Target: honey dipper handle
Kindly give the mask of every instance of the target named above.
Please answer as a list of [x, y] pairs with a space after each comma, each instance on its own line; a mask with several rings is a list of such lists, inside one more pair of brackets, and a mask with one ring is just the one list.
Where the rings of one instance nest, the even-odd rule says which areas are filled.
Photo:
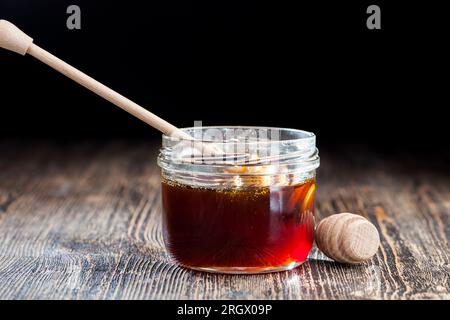
[[33, 43], [33, 39], [27, 35], [11, 23], [5, 20], [0, 20], [0, 47], [17, 53], [23, 55], [25, 55], [28, 49], [31, 45]]
[[32, 43], [27, 52], [27, 53], [56, 70], [93, 92], [138, 118], [153, 127], [167, 135], [179, 134], [183, 135], [186, 134], [171, 124], [118, 93], [82, 72], [68, 64], [41, 48], [33, 44]]
[[48, 52], [33, 43], [33, 39], [9, 22], [4, 20], [0, 20], [0, 47], [23, 55], [28, 54], [32, 56], [88, 89], [126, 111], [165, 134], [186, 139], [192, 139], [192, 137], [163, 119], [154, 114], [113, 90], [75, 68]]

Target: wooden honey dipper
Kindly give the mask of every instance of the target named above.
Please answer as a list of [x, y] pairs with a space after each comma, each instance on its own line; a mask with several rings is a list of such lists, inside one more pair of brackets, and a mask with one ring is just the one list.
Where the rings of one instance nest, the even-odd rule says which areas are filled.
[[350, 264], [356, 264], [361, 263], [370, 259], [376, 254], [380, 244], [379, 234], [375, 226], [369, 221], [362, 216], [350, 213], [341, 213], [332, 215], [320, 221], [316, 229], [315, 234], [316, 243], [319, 249], [328, 257], [338, 262]]
[[189, 145], [207, 155], [222, 155], [226, 153], [215, 143], [203, 143], [203, 141], [196, 139], [187, 133], [161, 118], [127, 98], [84, 73], [65, 62], [33, 43], [33, 39], [18, 28], [13, 24], [5, 20], [0, 20], [0, 47], [17, 53], [21, 55], [30, 55], [81, 85], [117, 106], [168, 136], [185, 140], [197, 141]]
[[[19, 29], [11, 23], [5, 20], [0, 20], [0, 47], [17, 53], [23, 55], [29, 54], [44, 63], [76, 82], [143, 121], [156, 129], [169, 136], [190, 140], [194, 140], [193, 137], [166, 121], [113, 90], [92, 78], [48, 52], [33, 43], [33, 39]], [[213, 153], [220, 151], [216, 148], [213, 148], [206, 144], [202, 144], [203, 149]]]

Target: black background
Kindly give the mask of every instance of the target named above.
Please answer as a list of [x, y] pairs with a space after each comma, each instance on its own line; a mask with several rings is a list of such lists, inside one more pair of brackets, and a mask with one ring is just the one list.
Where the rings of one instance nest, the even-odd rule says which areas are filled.
[[[192, 126], [194, 120], [202, 120], [204, 125], [263, 125], [291, 127], [314, 131], [318, 136], [319, 146], [359, 143], [385, 150], [407, 149], [416, 152], [447, 152], [448, 66], [449, 50], [445, 11], [439, 1], [317, 1], [308, 3], [300, 1], [290, 3], [251, 1], [236, 2], [150, 1], [12, 0], [0, 0], [0, 18], [10, 20], [35, 39], [35, 43], [169, 121], [178, 126]], [[159, 137], [158, 132], [29, 56], [23, 57], [0, 49], [0, 138], [24, 140], [39, 138], [61, 140]], [[382, 30], [367, 30], [366, 25], [366, 7], [374, 3], [381, 7]], [[74, 3], [81, 7], [82, 30], [66, 29], [66, 7]]]
[[207, 319], [284, 319], [294, 314], [299, 314], [303, 317], [315, 318], [319, 315], [328, 318], [335, 318], [339, 315], [344, 315], [347, 320], [359, 319], [369, 309], [371, 315], [381, 318], [386, 317], [386, 315], [408, 317], [428, 315], [429, 310], [433, 310], [438, 314], [444, 314], [448, 307], [448, 300], [438, 301], [434, 300], [418, 301], [412, 301], [348, 300], [339, 301], [327, 300], [254, 300], [250, 301], [242, 300], [225, 301], [221, 300], [198, 300], [194, 301], [184, 300], [118, 301], [33, 301], [1, 301], [2, 311], [10, 309], [14, 314], [28, 317], [31, 309], [34, 315], [44, 316], [49, 320], [60, 319], [62, 314], [69, 313], [76, 317], [86, 317], [87, 313], [115, 319], [132, 318], [138, 318], [144, 315], [151, 319], [163, 316], [166, 319], [203, 319], [203, 316], [181, 316], [177, 314], [178, 308], [183, 306], [196, 307], [201, 306], [214, 308], [220, 310], [223, 304], [242, 305], [272, 305], [273, 309], [268, 315], [223, 315], [219, 313], [211, 313]]

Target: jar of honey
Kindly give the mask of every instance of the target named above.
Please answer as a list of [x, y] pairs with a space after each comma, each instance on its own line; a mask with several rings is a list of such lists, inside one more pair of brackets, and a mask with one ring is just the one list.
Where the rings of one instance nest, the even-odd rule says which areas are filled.
[[319, 164], [318, 150], [315, 145], [315, 135], [309, 132], [291, 129], [260, 127], [194, 127], [181, 129], [192, 137], [192, 141], [164, 135], [158, 163], [162, 170], [162, 202], [164, 239], [167, 250], [172, 258], [182, 266], [203, 271], [227, 273], [259, 273], [292, 269], [306, 260], [314, 241], [314, 202], [316, 186], [315, 171]]

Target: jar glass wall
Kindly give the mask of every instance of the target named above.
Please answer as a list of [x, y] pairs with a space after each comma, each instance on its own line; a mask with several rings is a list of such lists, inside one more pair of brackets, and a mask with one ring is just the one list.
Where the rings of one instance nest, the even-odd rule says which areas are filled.
[[206, 271], [228, 273], [256, 273], [285, 270], [296, 267], [306, 260], [314, 240], [314, 202], [316, 186], [315, 171], [320, 164], [314, 134], [301, 130], [259, 127], [200, 127], [182, 129], [196, 140], [185, 140], [163, 135], [163, 144], [158, 160], [162, 173], [162, 200], [164, 241], [169, 254], [178, 263], [189, 268]]

